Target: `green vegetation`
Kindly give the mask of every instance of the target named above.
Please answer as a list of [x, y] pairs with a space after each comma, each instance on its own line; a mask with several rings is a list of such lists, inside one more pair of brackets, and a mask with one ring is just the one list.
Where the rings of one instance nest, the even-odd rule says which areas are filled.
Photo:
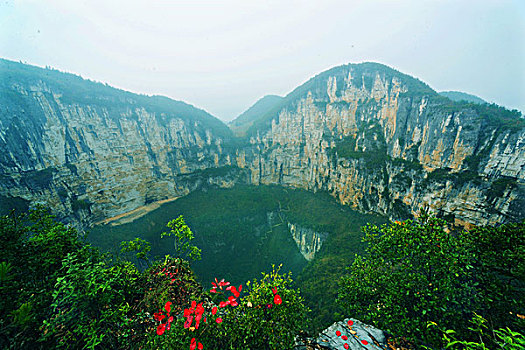
[[194, 244], [202, 250], [202, 260], [194, 262], [193, 267], [200, 280], [204, 282], [210, 281], [217, 276], [221, 276], [236, 284], [243, 283], [275, 263], [284, 263], [284, 269], [299, 273], [306, 263], [289, 234], [284, 217], [279, 216], [279, 201], [285, 198], [285, 192], [277, 188], [267, 187], [236, 186], [232, 189], [205, 188], [204, 191], [195, 191], [184, 197], [166, 204], [131, 223], [115, 226], [106, 225], [93, 228], [88, 237], [89, 241], [104, 251], [115, 251], [120, 241], [133, 239], [139, 237], [152, 243], [151, 255], [159, 257], [174, 254], [172, 238], [160, 238], [165, 229], [163, 224], [182, 214], [187, 224], [195, 234]]
[[[240, 285], [234, 299], [229, 299], [225, 306], [223, 296], [205, 291], [196, 281], [187, 261], [168, 256], [152, 263], [150, 268], [141, 273], [128, 261], [102, 254], [80, 239], [75, 230], [56, 222], [40, 209], [21, 216], [13, 215], [0, 217], [0, 291], [3, 297], [0, 301], [0, 347], [7, 349], [67, 349], [71, 348], [144, 349], [185, 349], [196, 336], [206, 348], [259, 349], [276, 349], [291, 348], [295, 335], [302, 331], [307, 320], [307, 310], [298, 291], [294, 289], [289, 274], [280, 274], [279, 269], [274, 269], [259, 280], [245, 283], [242, 298]], [[203, 320], [200, 329], [184, 327], [182, 313], [186, 313], [192, 303], [199, 304], [208, 317], [207, 321]], [[125, 251], [148, 251], [142, 240], [122, 245]], [[189, 231], [182, 221], [176, 220], [181, 233]], [[163, 306], [168, 316], [160, 316]]]
[[[480, 315], [474, 314], [473, 318], [469, 321], [471, 325], [469, 328], [472, 334], [471, 338], [477, 340], [464, 340], [458, 339], [455, 330], [441, 330], [442, 334], [443, 344], [445, 344], [445, 348], [472, 350], [489, 350], [493, 346], [498, 349], [515, 350], [521, 350], [525, 348], [525, 335], [521, 333], [512, 331], [508, 328], [502, 328], [490, 330], [487, 324], [487, 320]], [[429, 326], [439, 327], [436, 323], [431, 322]]]
[[20, 197], [4, 196], [0, 195], [0, 216], [7, 215], [14, 209], [18, 214], [25, 212], [29, 209], [29, 201], [28, 201]]
[[50, 167], [45, 169], [29, 171], [24, 174], [23, 180], [27, 187], [32, 188], [36, 190], [41, 190], [49, 187], [53, 179], [53, 174], [57, 169]]
[[517, 179], [513, 178], [509, 178], [503, 177], [505, 178], [499, 178], [492, 182], [490, 187], [487, 193], [487, 197], [489, 201], [491, 201], [502, 196], [505, 190], [509, 189], [513, 189], [517, 187]]
[[73, 202], [71, 203], [73, 211], [85, 210], [89, 210], [91, 205], [88, 200], [80, 200], [76, 199], [71, 201]]
[[279, 96], [273, 95], [267, 95], [258, 100], [258, 101], [235, 119], [229, 123], [229, 126], [234, 132], [237, 136], [246, 136], [246, 130], [255, 122], [262, 116], [264, 115], [276, 105], [284, 98]]
[[[459, 338], [471, 339], [468, 321], [476, 313], [488, 319], [494, 327], [506, 327], [523, 332], [525, 321], [516, 315], [523, 315], [525, 310], [525, 223], [504, 225], [497, 228], [487, 227], [468, 231], [452, 232], [448, 230], [445, 222], [439, 219], [425, 217], [420, 221], [397, 222], [381, 226], [370, 225], [365, 229], [366, 255], [356, 257], [347, 274], [341, 281], [338, 299], [345, 310], [345, 315], [351, 315], [399, 336], [405, 336], [415, 342], [439, 347], [444, 345], [441, 334], [426, 326], [432, 323], [448, 329], [454, 329]], [[492, 339], [485, 339], [489, 344]]]
[[331, 151], [336, 153], [338, 157], [361, 160], [368, 170], [375, 170], [384, 168], [384, 167], [391, 158], [387, 153], [386, 142], [380, 126], [374, 123], [368, 123], [361, 126], [359, 132], [363, 136], [359, 139], [361, 144], [357, 147], [357, 135], [350, 135], [336, 142], [336, 147]]
[[503, 107], [493, 103], [491, 104], [487, 103], [481, 104], [473, 102], [463, 101], [454, 101], [446, 97], [438, 95], [432, 96], [433, 107], [437, 114], [439, 112], [445, 113], [472, 112], [479, 116], [477, 121], [481, 126], [481, 131], [490, 135], [492, 130], [509, 130], [512, 132], [516, 132], [523, 129], [525, 126], [525, 119], [518, 110], [509, 110]]
[[462, 101], [473, 103], [482, 104], [488, 103], [486, 101], [474, 95], [458, 91], [443, 91], [438, 93], [441, 94], [439, 95], [446, 97], [451, 100], [459, 102]]
[[404, 158], [391, 158], [391, 161], [393, 165], [402, 167], [406, 171], [414, 171], [419, 172], [423, 170], [423, 167], [421, 163], [417, 160], [411, 160], [413, 161], [402, 159]]
[[[290, 274], [282, 274], [275, 266], [258, 280], [253, 278], [239, 286], [215, 279], [213, 288], [209, 291], [197, 282], [187, 261], [169, 256], [156, 261], [148, 260], [150, 244], [138, 238], [121, 244], [122, 253], [137, 253], [136, 257], [148, 261], [148, 267], [141, 271], [121, 255], [102, 254], [83, 240], [75, 230], [56, 222], [39, 208], [26, 214], [0, 217], [0, 291], [4, 297], [0, 301], [0, 347], [5, 348], [107, 348], [180, 349], [200, 342], [204, 348], [259, 349], [287, 349], [292, 347], [295, 336], [317, 322], [309, 317], [305, 300], [295, 288]], [[346, 316], [350, 315], [401, 337], [406, 337], [419, 347], [427, 346], [466, 349], [485, 349], [497, 347], [517, 349], [524, 344], [525, 311], [525, 222], [465, 231], [449, 231], [442, 220], [426, 217], [419, 221], [396, 222], [380, 226], [370, 225], [365, 229], [366, 255], [354, 257], [347, 249], [349, 237], [347, 233], [327, 242], [309, 267], [322, 270], [324, 275], [315, 275], [317, 293], [310, 302], [319, 305], [332, 298], [333, 280], [339, 283], [338, 297]], [[183, 241], [193, 235], [180, 217], [168, 224], [174, 234]], [[334, 224], [320, 213], [311, 220], [319, 221], [319, 227]], [[280, 211], [292, 215], [306, 215], [294, 211], [291, 200]], [[341, 280], [332, 270], [350, 264], [346, 274]], [[183, 255], [193, 251], [191, 244], [180, 246]], [[290, 191], [295, 200], [301, 196], [301, 192]], [[318, 317], [316, 309], [311, 316]]]
[[194, 240], [194, 235], [186, 224], [182, 216], [180, 216], [176, 219], [172, 220], [168, 222], [167, 226], [170, 230], [169, 232], [165, 232], [161, 233], [161, 238], [174, 236], [174, 252], [173, 256], [189, 261], [195, 261], [201, 259], [201, 250], [190, 242]]
[[469, 170], [465, 170], [458, 172], [451, 172], [452, 169], [448, 168], [438, 168], [428, 173], [426, 178], [422, 181], [421, 186], [428, 186], [434, 183], [443, 183], [449, 181], [453, 182], [456, 187], [460, 187], [467, 183], [472, 182], [476, 184], [481, 184], [481, 178], [476, 171]]
[[42, 86], [43, 83], [55, 93], [61, 93], [60, 102], [71, 105], [86, 104], [96, 108], [104, 108], [111, 112], [109, 116], [113, 118], [118, 118], [123, 113], [130, 109], [141, 108], [155, 114], [159, 121], [167, 124], [171, 118], [179, 118], [185, 121], [196, 122], [207, 128], [212, 129], [215, 135], [224, 138], [232, 137], [232, 131], [220, 121], [206, 112], [191, 105], [162, 96], [149, 96], [136, 94], [111, 87], [109, 85], [88, 80], [73, 74], [60, 72], [53, 69], [45, 69], [6, 60], [0, 59], [0, 103], [5, 96], [7, 105], [11, 106], [15, 103], [32, 116], [38, 116], [42, 113], [30, 113], [32, 109], [40, 107], [33, 105], [33, 102], [17, 93], [13, 93], [13, 85], [32, 86]]
[[[369, 222], [382, 223], [386, 220], [378, 216], [359, 213], [339, 204], [327, 193], [318, 192], [313, 194], [303, 190], [287, 189], [275, 186], [236, 186], [230, 189], [207, 188], [205, 192], [197, 191], [166, 205], [131, 223], [117, 226], [96, 226], [88, 236], [89, 240], [104, 251], [115, 251], [120, 242], [139, 237], [152, 243], [152, 256], [162, 256], [173, 253], [173, 242], [158, 238], [165, 227], [160, 224], [182, 214], [195, 234], [194, 244], [202, 250], [202, 260], [193, 263], [193, 268], [200, 281], [207, 282], [218, 276], [223, 277], [236, 284], [243, 283], [264, 271], [273, 264], [283, 264], [283, 271], [292, 271], [309, 307], [314, 311], [311, 326], [318, 329], [327, 325], [335, 320], [337, 308], [334, 302], [337, 290], [337, 281], [344, 272], [344, 266], [351, 262], [355, 254], [363, 251], [361, 227]], [[307, 263], [292, 239], [287, 226], [288, 222], [329, 234], [313, 261]]]

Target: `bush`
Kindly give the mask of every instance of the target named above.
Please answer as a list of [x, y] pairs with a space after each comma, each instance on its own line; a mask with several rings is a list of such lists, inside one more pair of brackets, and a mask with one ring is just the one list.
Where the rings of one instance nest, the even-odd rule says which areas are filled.
[[[290, 274], [280, 275], [280, 268], [274, 269], [269, 274], [263, 273], [262, 280], [254, 280], [238, 287], [232, 286], [228, 282], [216, 280], [210, 294], [193, 300], [184, 311], [185, 322], [184, 331], [181, 335], [179, 329], [174, 330], [179, 340], [184, 338], [188, 347], [192, 342], [196, 344], [201, 343], [204, 348], [211, 349], [288, 349], [293, 347], [295, 338], [306, 326], [308, 309], [304, 305], [304, 301], [297, 290], [291, 288], [292, 280]], [[165, 331], [166, 338], [162, 345], [169, 346], [174, 340], [171, 331]], [[181, 327], [180, 321], [174, 320], [175, 324], [170, 327]], [[195, 318], [197, 314], [200, 314], [198, 326]], [[240, 296], [243, 291], [244, 296]]]
[[[167, 256], [164, 260], [155, 262], [143, 273], [128, 261], [103, 255], [82, 241], [75, 230], [56, 222], [41, 209], [25, 215], [0, 217], [0, 291], [4, 297], [0, 299], [0, 348], [109, 348], [180, 349], [189, 345], [198, 334], [207, 348], [279, 349], [292, 347], [295, 335], [305, 326], [307, 309], [297, 291], [291, 288], [292, 280], [289, 274], [281, 275], [278, 268], [245, 286], [245, 298], [240, 298], [241, 287], [235, 291], [235, 302], [204, 292], [190, 268], [189, 262]], [[184, 326], [185, 320], [184, 313], [197, 301], [204, 304], [209, 313], [207, 324], [199, 329], [208, 331], [201, 333]], [[190, 243], [192, 234], [180, 218], [169, 223], [177, 243], [185, 242], [190, 245], [180, 245], [182, 254], [195, 251]], [[146, 259], [149, 248], [147, 242], [137, 239], [122, 244], [123, 253], [137, 252], [137, 258]], [[212, 319], [211, 308], [222, 303], [225, 307], [215, 314], [223, 320], [220, 324]]]
[[440, 346], [441, 339], [431, 330], [427, 330], [427, 323], [433, 321], [445, 325], [449, 328], [462, 329], [465, 317], [478, 307], [479, 303], [472, 264], [472, 255], [463, 244], [461, 235], [455, 235], [446, 230], [445, 222], [437, 218], [424, 217], [422, 221], [409, 221], [392, 223], [381, 226], [369, 225], [364, 229], [365, 235], [364, 241], [368, 243], [365, 256], [357, 256], [340, 285], [338, 300], [348, 315], [373, 324], [394, 334], [406, 335], [409, 339]]
[[518, 223], [512, 223], [495, 227], [481, 227], [465, 232], [462, 236], [466, 245], [474, 258], [473, 265], [476, 271], [477, 287], [478, 292], [484, 302], [482, 307], [476, 312], [487, 319], [491, 325], [498, 325], [498, 327], [508, 327], [525, 332], [525, 316], [518, 317], [517, 315], [525, 315], [525, 221]]
[[[476, 314], [470, 321], [471, 325], [468, 329], [475, 335], [471, 338], [478, 338], [475, 341], [458, 339], [454, 330], [441, 330], [443, 341], [446, 349], [485, 350], [492, 349], [520, 350], [525, 348], [525, 335], [519, 332], [515, 332], [507, 328], [500, 328], [496, 330], [489, 330], [487, 324], [487, 320], [481, 316]], [[439, 327], [436, 323], [432, 323], [429, 326]]]

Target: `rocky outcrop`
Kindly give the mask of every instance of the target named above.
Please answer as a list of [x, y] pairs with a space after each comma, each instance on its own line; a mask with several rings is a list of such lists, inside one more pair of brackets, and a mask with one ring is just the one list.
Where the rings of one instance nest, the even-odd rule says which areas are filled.
[[344, 320], [333, 324], [318, 335], [316, 339], [311, 339], [298, 341], [294, 349], [301, 350], [326, 349], [347, 349], [351, 350], [372, 349], [376, 350], [389, 348], [386, 336], [384, 332], [372, 326], [365, 324], [358, 320], [350, 318]]
[[[408, 218], [422, 209], [465, 225], [496, 224], [525, 218], [525, 122], [514, 113], [495, 106], [453, 102], [439, 95], [422, 82], [379, 64], [365, 64], [341, 66], [320, 74], [281, 99], [275, 99], [262, 116], [250, 116], [249, 125], [237, 124], [248, 137], [237, 140], [226, 126], [205, 112], [183, 103], [161, 97], [136, 95], [66, 74], [2, 60], [0, 66], [3, 78], [0, 84], [0, 175], [0, 199], [22, 199], [52, 207], [59, 218], [84, 227], [153, 202], [181, 196], [203, 186], [213, 185], [230, 187], [240, 182], [254, 184], [274, 184], [330, 193], [340, 202], [362, 211], [383, 214], [395, 219]], [[308, 256], [316, 247], [301, 243], [304, 236], [296, 236]]]
[[315, 255], [321, 248], [323, 242], [329, 234], [327, 233], [320, 233], [313, 230], [309, 228], [302, 227], [301, 225], [290, 223], [288, 221], [288, 228], [300, 252], [304, 257], [308, 261], [312, 261]]

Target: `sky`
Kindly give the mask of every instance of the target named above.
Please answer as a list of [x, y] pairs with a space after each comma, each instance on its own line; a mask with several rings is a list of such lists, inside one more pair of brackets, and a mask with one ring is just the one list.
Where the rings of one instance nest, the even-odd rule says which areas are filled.
[[192, 104], [225, 121], [233, 119], [266, 94], [285, 95], [318, 73], [341, 64], [370, 61], [382, 63], [418, 78], [438, 91], [455, 90], [471, 93], [491, 102], [525, 112], [525, 0], [291, 0], [257, 0], [194, 1], [160, 0], [0, 0], [0, 57], [40, 66], [49, 66], [133, 92], [163, 95]]

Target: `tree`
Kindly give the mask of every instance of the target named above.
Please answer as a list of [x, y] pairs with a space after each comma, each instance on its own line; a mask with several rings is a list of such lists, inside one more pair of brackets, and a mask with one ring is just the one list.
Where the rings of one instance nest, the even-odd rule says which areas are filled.
[[174, 236], [174, 252], [171, 256], [177, 257], [191, 261], [200, 260], [201, 256], [201, 250], [197, 247], [191, 244], [191, 241], [195, 238], [192, 232], [185, 222], [182, 216], [180, 216], [176, 219], [172, 220], [168, 222], [167, 226], [171, 230], [168, 232], [164, 232], [161, 234], [161, 238]]

